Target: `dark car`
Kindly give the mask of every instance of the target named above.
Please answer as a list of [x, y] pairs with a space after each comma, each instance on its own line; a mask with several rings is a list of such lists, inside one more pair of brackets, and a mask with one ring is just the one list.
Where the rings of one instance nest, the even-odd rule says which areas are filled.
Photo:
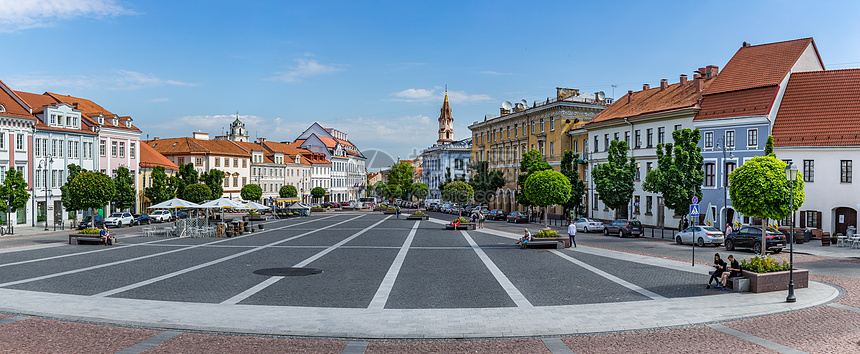
[[[724, 242], [726, 250], [731, 251], [737, 248], [751, 249], [757, 254], [761, 254], [761, 236], [762, 232], [760, 227], [745, 226], [727, 236]], [[786, 239], [784, 235], [775, 229], [768, 226], [766, 238], [766, 243], [767, 250], [778, 254], [786, 245]]]
[[188, 213], [184, 211], [175, 211], [177, 212], [173, 212], [172, 215], [173, 219], [181, 219], [188, 218]]
[[486, 217], [490, 220], [506, 220], [507, 216], [504, 210], [496, 209], [497, 210], [493, 210], [489, 211]]
[[79, 229], [84, 229], [88, 227], [102, 228], [104, 224], [104, 220], [103, 216], [99, 215], [95, 215], [95, 223], [94, 225], [90, 225], [91, 220], [92, 222], [92, 218], [91, 216], [87, 216], [79, 223], [78, 228]]
[[641, 222], [636, 220], [619, 219], [604, 227], [604, 235], [616, 234], [620, 237], [632, 236], [636, 237], [640, 237], [642, 233], [642, 229]]
[[145, 214], [140, 214], [138, 215], [134, 215], [135, 221], [134, 219], [133, 225], [136, 225], [151, 224], [152, 220], [152, 219], [149, 215]]
[[519, 223], [521, 222], [528, 223], [528, 216], [526, 213], [518, 211], [514, 211], [509, 214], [508, 213], [507, 218], [506, 217], [507, 222]]

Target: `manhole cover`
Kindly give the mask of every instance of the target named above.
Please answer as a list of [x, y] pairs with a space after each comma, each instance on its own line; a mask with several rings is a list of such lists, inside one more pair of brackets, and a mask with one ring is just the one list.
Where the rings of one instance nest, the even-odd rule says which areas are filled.
[[260, 269], [253, 272], [254, 274], [268, 276], [305, 276], [322, 273], [322, 270], [311, 268], [268, 268], [266, 269]]

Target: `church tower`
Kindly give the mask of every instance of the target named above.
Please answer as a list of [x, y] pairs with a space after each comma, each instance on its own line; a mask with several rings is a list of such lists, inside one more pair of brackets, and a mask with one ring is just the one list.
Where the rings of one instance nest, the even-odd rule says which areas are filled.
[[243, 142], [249, 142], [249, 135], [245, 129], [244, 123], [240, 121], [238, 117], [238, 112], [237, 116], [233, 123], [232, 122], [229, 129], [228, 140], [238, 141]]
[[443, 145], [445, 143], [450, 143], [454, 141], [453, 132], [453, 119], [450, 107], [446, 89], [444, 100], [439, 119], [439, 132], [438, 130], [439, 137], [436, 144], [439, 145]]

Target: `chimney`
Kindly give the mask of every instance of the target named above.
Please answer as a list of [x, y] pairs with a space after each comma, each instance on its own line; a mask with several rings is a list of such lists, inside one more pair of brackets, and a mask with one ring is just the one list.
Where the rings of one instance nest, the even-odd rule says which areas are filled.
[[155, 138], [154, 136], [152, 140], [159, 140], [159, 137], [156, 136]]
[[633, 90], [628, 90], [627, 101], [627, 103], [631, 103], [632, 101]]
[[668, 86], [668, 80], [666, 79], [661, 79], [660, 83], [660, 87], [661, 91], [665, 90]]
[[646, 84], [648, 83], [644, 84], [643, 85], [643, 91], [649, 90], [650, 88], [650, 84]]
[[687, 75], [685, 74], [681, 74], [680, 77], [680, 81], [681, 85], [686, 84], [687, 80]]
[[703, 79], [701, 75], [697, 74], [695, 74], [694, 77], [694, 82], [695, 92], [701, 92], [702, 88]]
[[198, 132], [193, 132], [193, 137], [194, 139], [203, 140], [209, 140], [209, 135], [208, 133]]
[[748, 42], [744, 41], [742, 45], [742, 47], [749, 47], [750, 45]]
[[708, 79], [716, 77], [719, 71], [718, 66], [714, 65], [709, 65], [706, 67], [707, 73], [708, 71], [707, 76]]
[[266, 141], [266, 138], [262, 137], [258, 137], [258, 139], [257, 143], [260, 144], [261, 144]]

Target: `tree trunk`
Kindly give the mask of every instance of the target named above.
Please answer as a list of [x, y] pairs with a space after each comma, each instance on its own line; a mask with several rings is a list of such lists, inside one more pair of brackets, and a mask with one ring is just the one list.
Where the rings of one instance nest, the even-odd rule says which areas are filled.
[[766, 256], [767, 252], [766, 245], [766, 241], [767, 227], [768, 217], [767, 219], [766, 217], [762, 219], [762, 228], [761, 249], [761, 255], [762, 257]]
[[548, 209], [547, 207], [543, 207], [544, 215], [544, 223], [545, 229], [549, 229], [548, 224]]

